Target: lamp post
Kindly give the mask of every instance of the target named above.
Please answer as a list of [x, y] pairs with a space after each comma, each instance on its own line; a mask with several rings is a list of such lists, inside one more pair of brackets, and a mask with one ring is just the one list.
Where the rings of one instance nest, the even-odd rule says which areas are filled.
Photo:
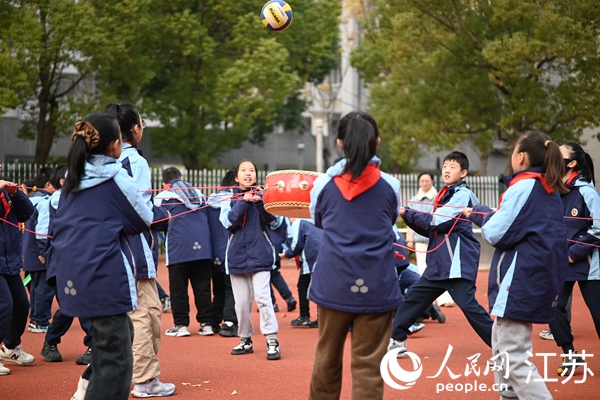
[[303, 153], [305, 146], [303, 143], [299, 143], [297, 144], [298, 158], [298, 169], [301, 170], [303, 169]]

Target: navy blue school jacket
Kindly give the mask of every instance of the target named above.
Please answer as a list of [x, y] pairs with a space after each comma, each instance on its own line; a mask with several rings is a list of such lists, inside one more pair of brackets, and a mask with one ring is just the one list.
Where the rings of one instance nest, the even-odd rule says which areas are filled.
[[480, 245], [474, 235], [471, 222], [465, 219], [456, 220], [461, 214], [463, 208], [477, 206], [479, 202], [475, 195], [471, 192], [464, 180], [448, 187], [445, 194], [439, 201], [438, 207], [433, 214], [418, 212], [407, 207], [403, 217], [407, 225], [417, 233], [429, 237], [428, 250], [437, 249], [428, 253], [426, 257], [427, 267], [422, 276], [429, 280], [443, 280], [457, 278], [462, 278], [472, 281], [476, 280], [479, 265]]
[[23, 268], [25, 272], [44, 271], [46, 268], [39, 258], [43, 253], [46, 244], [48, 231], [49, 217], [49, 207], [50, 193], [44, 190], [36, 190], [30, 198], [31, 202], [35, 206], [35, 210], [31, 217], [25, 224], [25, 228], [36, 233], [24, 232], [22, 244], [23, 260]]
[[276, 258], [276, 262], [280, 260], [279, 254], [283, 252], [283, 243], [290, 244], [287, 242], [288, 238], [288, 232], [290, 224], [288, 217], [278, 216], [274, 216], [277, 218], [269, 224], [269, 228], [268, 232], [271, 240], [275, 248]]
[[169, 189], [162, 192], [155, 197], [155, 204], [169, 211], [173, 217], [167, 227], [165, 243], [167, 266], [198, 260], [212, 259], [211, 240], [208, 222], [208, 217], [203, 194], [188, 183], [179, 179], [170, 182]]
[[407, 268], [410, 264], [408, 252], [405, 248], [407, 245], [405, 237], [399, 231], [396, 225], [394, 225], [393, 228], [396, 240], [395, 243], [400, 245], [404, 247], [394, 246], [395, 256], [395, 264], [397, 271], [401, 271]]
[[213, 266], [213, 270], [216, 272], [225, 273], [225, 265], [226, 251], [229, 235], [229, 231], [222, 225], [220, 218], [222, 206], [224, 206], [228, 209], [232, 192], [229, 190], [222, 190], [217, 193], [213, 193], [208, 200], [209, 207], [207, 208], [208, 212], [208, 219], [210, 231]]
[[269, 224], [276, 218], [264, 209], [264, 203], [260, 201], [256, 203], [242, 200], [244, 192], [236, 186], [233, 190], [233, 197], [228, 208], [222, 208], [221, 221], [230, 233], [226, 256], [226, 270], [228, 274], [241, 274], [272, 270], [275, 266], [275, 248], [268, 234]]
[[45, 264], [46, 270], [46, 280], [48, 281], [56, 276], [56, 265], [55, 261], [53, 257], [53, 248], [51, 244], [54, 233], [54, 221], [59, 204], [60, 200], [60, 190], [58, 190], [52, 194], [49, 200], [49, 214], [48, 235], [51, 237], [47, 239], [45, 248], [44, 249]]
[[380, 160], [375, 156], [357, 180], [351, 181], [349, 176], [343, 173], [346, 162], [344, 158], [328, 169], [326, 173], [315, 180], [311, 195], [310, 211], [316, 226], [323, 230], [322, 238], [309, 289], [308, 298], [322, 307], [344, 312], [359, 313], [377, 313], [396, 310], [402, 302], [394, 261], [394, 244], [395, 238], [392, 227], [397, 222], [400, 203], [400, 185], [398, 180], [384, 173], [379, 170]]
[[291, 225], [290, 229], [291, 237], [291, 243], [289, 249], [285, 251], [286, 258], [293, 258], [300, 254], [301, 258], [300, 275], [304, 275], [312, 273], [315, 264], [317, 260], [318, 251], [321, 243], [322, 235], [322, 230], [314, 225], [314, 221], [307, 219], [296, 219]]
[[539, 168], [532, 168], [502, 179], [508, 188], [504, 193], [499, 208], [495, 212], [485, 205], [475, 206], [473, 211], [487, 215], [472, 213], [469, 218], [482, 228], [482, 237], [495, 248], [489, 276], [488, 289], [488, 297], [491, 315], [523, 322], [546, 323], [554, 319], [557, 301], [567, 275], [568, 257], [565, 225], [563, 215], [563, 205], [558, 192], [551, 192], [547, 189]]
[[600, 239], [600, 198], [594, 186], [576, 173], [567, 181], [567, 185], [571, 190], [568, 194], [561, 194], [564, 210], [567, 238], [572, 241], [567, 241], [569, 257], [575, 262], [568, 265], [567, 281], [600, 280], [600, 270], [599, 251]]
[[19, 223], [27, 221], [34, 212], [35, 208], [25, 193], [19, 189], [13, 197], [5, 189], [0, 189], [0, 196], [2, 200], [0, 203], [0, 217], [4, 219], [0, 223], [0, 275], [16, 275], [20, 274], [22, 266], [22, 234], [18, 226]]
[[137, 308], [137, 298], [135, 274], [131, 250], [127, 238], [147, 230], [153, 219], [153, 212], [147, 205], [133, 180], [122, 167], [120, 162], [111, 157], [103, 155], [90, 155], [85, 165], [85, 173], [78, 188], [73, 191], [66, 197], [61, 193], [60, 205], [55, 215], [52, 244], [56, 266], [56, 273], [59, 302], [63, 313], [70, 316], [87, 317], [99, 317], [123, 314]]
[[134, 180], [135, 184], [147, 206], [155, 216], [154, 224], [149, 228], [129, 240], [134, 257], [137, 279], [150, 278], [156, 278], [156, 270], [158, 258], [158, 239], [157, 230], [162, 230], [166, 229], [168, 214], [166, 210], [160, 207], [155, 207], [152, 201], [152, 194], [151, 175], [149, 166], [145, 158], [140, 155], [137, 149], [128, 143], [124, 143], [122, 153], [119, 159], [123, 167]]

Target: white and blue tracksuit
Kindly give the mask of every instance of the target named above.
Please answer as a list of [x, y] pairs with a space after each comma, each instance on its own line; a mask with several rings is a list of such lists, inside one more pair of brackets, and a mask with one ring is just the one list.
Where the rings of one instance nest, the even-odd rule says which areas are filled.
[[600, 198], [594, 186], [575, 172], [566, 183], [571, 192], [561, 195], [564, 208], [565, 222], [568, 239], [573, 240], [567, 242], [569, 256], [574, 262], [568, 264], [566, 280], [558, 300], [557, 310], [555, 318], [549, 325], [557, 345], [568, 351], [563, 346], [573, 345], [573, 335], [567, 311], [567, 302], [572, 294], [574, 285], [578, 282], [584, 299], [592, 317], [597, 333], [600, 337], [600, 279], [599, 249], [600, 239]]
[[399, 309], [394, 320], [392, 339], [405, 340], [409, 332], [409, 328], [432, 302], [446, 291], [450, 294], [480, 338], [490, 347], [491, 343], [492, 319], [475, 298], [476, 288], [475, 283], [479, 263], [480, 245], [474, 236], [471, 223], [466, 220], [458, 220], [464, 207], [471, 207], [480, 203], [463, 180], [443, 189], [438, 195], [433, 214], [416, 213], [407, 207], [403, 217], [408, 226], [418, 233], [429, 237], [427, 260], [427, 268], [417, 283], [410, 288], [404, 303]]
[[323, 230], [322, 238], [314, 268], [308, 299], [325, 308], [350, 313], [360, 313], [367, 314], [388, 312], [397, 308], [401, 304], [402, 299], [397, 282], [397, 275], [394, 265], [394, 245], [395, 239], [392, 226], [396, 223], [401, 202], [399, 181], [389, 175], [379, 171], [380, 160], [374, 156], [359, 179], [349, 182], [343, 181], [343, 176], [346, 159], [342, 159], [328, 169], [326, 173], [315, 180], [311, 195], [310, 212], [316, 226]]
[[127, 236], [136, 235], [148, 229], [153, 219], [153, 213], [140, 193], [133, 180], [122, 167], [120, 161], [105, 155], [90, 155], [85, 164], [85, 172], [78, 187], [66, 197], [61, 193], [60, 205], [54, 218], [53, 255], [56, 265], [56, 274], [59, 299], [62, 311], [68, 316], [101, 317], [124, 314], [137, 308], [137, 296], [133, 258]]

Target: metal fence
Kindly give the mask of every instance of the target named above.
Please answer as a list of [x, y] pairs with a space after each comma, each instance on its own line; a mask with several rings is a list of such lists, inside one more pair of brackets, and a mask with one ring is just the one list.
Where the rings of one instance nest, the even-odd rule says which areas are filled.
[[[466, 181], [470, 188], [482, 203], [495, 208], [498, 202], [499, 196], [503, 189], [498, 176], [467, 176]], [[194, 186], [201, 188], [205, 195], [213, 192], [220, 184], [227, 171], [226, 169], [185, 170], [181, 170], [185, 180]], [[20, 184], [35, 177], [39, 167], [29, 163], [9, 163], [0, 165], [0, 175], [9, 180]], [[403, 200], [407, 200], [415, 196], [419, 188], [417, 174], [397, 174], [392, 175], [401, 181], [401, 195]], [[162, 167], [151, 167], [151, 176], [153, 189], [162, 189]], [[263, 182], [268, 172], [260, 169], [257, 173], [257, 182]], [[440, 175], [434, 177], [434, 185], [438, 190], [444, 186]], [[57, 165], [47, 165], [53, 167]]]

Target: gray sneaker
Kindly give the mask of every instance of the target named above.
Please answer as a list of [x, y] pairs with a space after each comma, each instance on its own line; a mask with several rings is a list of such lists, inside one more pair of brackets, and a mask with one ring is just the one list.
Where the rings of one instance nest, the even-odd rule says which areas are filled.
[[152, 397], [160, 397], [171, 396], [175, 392], [176, 388], [175, 384], [169, 383], [163, 383], [156, 378], [147, 383], [141, 384], [135, 384], [133, 389], [131, 393], [133, 397], [141, 398]]
[[5, 375], [11, 374], [10, 373], [10, 369], [5, 367], [4, 366], [4, 365], [0, 363], [0, 376]]
[[31, 355], [26, 352], [19, 346], [14, 349], [10, 349], [6, 348], [3, 344], [0, 350], [0, 361], [7, 362], [14, 362], [21, 365], [31, 365], [35, 361], [35, 357]]
[[388, 347], [388, 351], [393, 351], [391, 350], [399, 349], [397, 356], [397, 358], [401, 358], [406, 357], [407, 349], [407, 347], [405, 341], [403, 341], [391, 339], [390, 344]]

